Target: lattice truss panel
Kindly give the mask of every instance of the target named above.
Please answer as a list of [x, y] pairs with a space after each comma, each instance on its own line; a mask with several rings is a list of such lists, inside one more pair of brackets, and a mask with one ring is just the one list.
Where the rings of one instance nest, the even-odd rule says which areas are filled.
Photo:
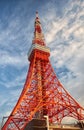
[[30, 63], [29, 71], [28, 74], [27, 79], [25, 84], [21, 95], [13, 111], [2, 129], [3, 130], [23, 130], [27, 123], [34, 118], [42, 118], [44, 114], [49, 116], [49, 121], [52, 122], [61, 122], [62, 118], [66, 116], [74, 117], [75, 119], [80, 120], [84, 119], [84, 115], [80, 112], [84, 110], [70, 95], [64, 88], [60, 82], [55, 74], [53, 69], [51, 65], [49, 59], [48, 61], [44, 61], [39, 59], [36, 59], [34, 56], [32, 63]]

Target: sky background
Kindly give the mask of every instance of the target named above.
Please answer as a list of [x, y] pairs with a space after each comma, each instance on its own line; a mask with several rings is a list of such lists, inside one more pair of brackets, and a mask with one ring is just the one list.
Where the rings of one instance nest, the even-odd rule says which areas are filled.
[[25, 82], [26, 77], [29, 65], [29, 62], [27, 58], [27, 54], [32, 43], [34, 29], [35, 13], [37, 11], [39, 12], [39, 16], [41, 21], [43, 32], [45, 37], [46, 45], [51, 49], [51, 53], [50, 60], [53, 67], [57, 75], [64, 87], [76, 100], [80, 105], [84, 107], [84, 1], [82, 0], [27, 0], [0, 0], [0, 123], [1, 121], [3, 116], [9, 116], [9, 115], [16, 103], [19, 97]]

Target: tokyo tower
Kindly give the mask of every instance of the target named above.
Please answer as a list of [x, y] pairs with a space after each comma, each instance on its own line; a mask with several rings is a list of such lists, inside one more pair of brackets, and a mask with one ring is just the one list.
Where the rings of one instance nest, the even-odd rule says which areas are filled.
[[50, 57], [50, 49], [46, 46], [43, 33], [42, 34], [42, 29], [40, 20], [37, 12], [36, 14], [35, 22], [34, 26], [35, 28], [34, 32], [34, 36], [30, 50], [28, 54], [28, 59], [30, 62], [29, 68], [25, 84], [21, 94], [17, 103], [9, 117], [2, 128], [2, 130], [24, 130], [26, 126], [32, 119], [37, 118], [41, 119], [46, 115], [48, 116], [49, 120], [49, 122], [53, 123], [57, 122], [57, 123], [61, 122], [64, 117], [69, 116], [67, 117], [72, 117], [78, 120], [84, 120], [84, 108], [81, 107], [71, 96], [65, 89], [58, 79], [50, 62], [49, 55]]

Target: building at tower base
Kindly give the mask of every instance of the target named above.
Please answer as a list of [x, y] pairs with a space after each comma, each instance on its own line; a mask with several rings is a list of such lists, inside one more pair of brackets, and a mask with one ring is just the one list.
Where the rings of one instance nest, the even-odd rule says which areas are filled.
[[47, 130], [47, 126], [46, 121], [45, 119], [34, 119], [30, 121], [26, 126], [24, 130]]

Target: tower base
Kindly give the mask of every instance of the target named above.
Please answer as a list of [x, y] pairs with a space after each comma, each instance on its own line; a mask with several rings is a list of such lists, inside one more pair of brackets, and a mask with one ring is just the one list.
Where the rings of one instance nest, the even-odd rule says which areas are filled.
[[44, 119], [33, 119], [33, 120], [29, 122], [26, 126], [24, 130], [47, 130], [46, 124], [46, 120]]

